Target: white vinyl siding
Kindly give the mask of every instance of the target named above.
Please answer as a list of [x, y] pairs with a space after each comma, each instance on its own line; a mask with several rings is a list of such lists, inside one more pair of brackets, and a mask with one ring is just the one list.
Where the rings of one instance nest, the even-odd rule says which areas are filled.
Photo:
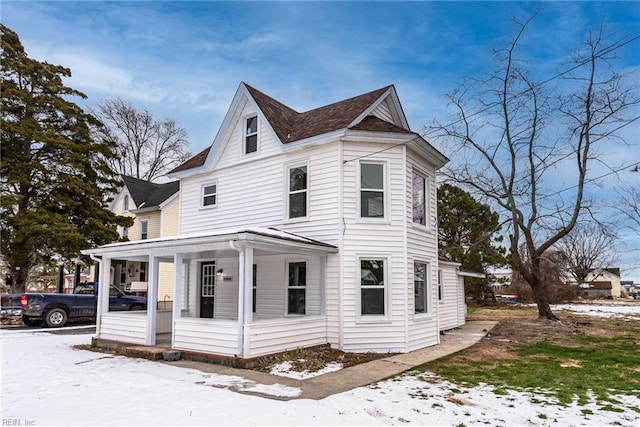
[[464, 278], [456, 273], [460, 264], [444, 262], [440, 261], [438, 271], [440, 271], [442, 291], [442, 300], [440, 300], [438, 305], [439, 325], [439, 330], [449, 330], [464, 324], [466, 317], [466, 307], [464, 297]]
[[394, 119], [388, 104], [386, 100], [378, 104], [371, 114], [387, 122], [396, 124], [400, 127], [400, 124], [395, 123]]

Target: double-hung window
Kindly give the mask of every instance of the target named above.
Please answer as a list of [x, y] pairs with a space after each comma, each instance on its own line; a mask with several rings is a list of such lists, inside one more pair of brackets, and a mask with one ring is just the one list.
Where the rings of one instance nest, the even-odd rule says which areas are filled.
[[129, 227], [123, 227], [122, 230], [122, 238], [124, 239], [128, 239], [129, 229]]
[[426, 225], [426, 218], [427, 214], [426, 205], [426, 178], [422, 175], [414, 171], [412, 174], [412, 185], [413, 201], [412, 205], [413, 209], [413, 222], [422, 225]]
[[140, 239], [142, 240], [146, 240], [148, 237], [148, 220], [141, 220], [140, 223]]
[[289, 281], [288, 286], [288, 314], [305, 314], [306, 310], [306, 262], [292, 262], [288, 264]]
[[426, 263], [414, 262], [414, 303], [415, 313], [428, 313], [428, 272]]
[[385, 260], [381, 259], [360, 259], [360, 269], [361, 315], [385, 315]]
[[385, 191], [384, 164], [374, 163], [366, 163], [362, 162], [360, 165], [360, 202], [361, 218], [384, 218], [385, 214]]
[[308, 181], [307, 166], [305, 165], [288, 168], [288, 217], [292, 218], [307, 217], [307, 201]]
[[124, 211], [128, 211], [129, 209], [129, 195], [125, 195], [123, 201], [123, 209]]
[[257, 151], [258, 143], [258, 120], [257, 116], [253, 116], [245, 119], [244, 144], [244, 153], [247, 154], [253, 153]]
[[216, 206], [217, 202], [217, 183], [210, 183], [212, 184], [207, 184], [202, 187], [202, 207], [212, 206]]

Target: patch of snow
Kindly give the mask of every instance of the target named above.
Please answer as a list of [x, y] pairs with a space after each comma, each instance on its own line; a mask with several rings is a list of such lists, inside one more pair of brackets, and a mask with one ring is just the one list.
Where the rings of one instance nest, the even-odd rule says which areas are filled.
[[623, 304], [560, 304], [551, 306], [551, 309], [555, 311], [562, 310], [570, 311], [576, 313], [598, 317], [605, 317], [640, 318], [640, 304], [623, 305]]
[[269, 372], [273, 375], [276, 375], [301, 380], [306, 379], [343, 369], [342, 363], [332, 362], [327, 363], [325, 367], [317, 371], [312, 372], [306, 371], [298, 371], [292, 370], [292, 362], [287, 361], [274, 365]]

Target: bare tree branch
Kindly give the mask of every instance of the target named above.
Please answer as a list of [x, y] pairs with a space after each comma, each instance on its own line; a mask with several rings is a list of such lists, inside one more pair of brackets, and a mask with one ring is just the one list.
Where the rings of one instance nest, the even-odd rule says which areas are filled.
[[118, 158], [113, 161], [112, 167], [121, 174], [132, 176], [139, 179], [153, 181], [190, 158], [191, 154], [188, 150], [187, 132], [172, 119], [156, 120], [148, 109], [140, 110], [119, 98], [99, 103], [95, 114], [105, 125], [99, 130], [101, 139], [117, 144]]

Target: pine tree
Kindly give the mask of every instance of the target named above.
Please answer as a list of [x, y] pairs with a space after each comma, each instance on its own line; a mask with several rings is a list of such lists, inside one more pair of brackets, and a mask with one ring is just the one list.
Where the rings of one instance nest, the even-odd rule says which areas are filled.
[[[460, 188], [450, 184], [442, 184], [438, 189], [438, 242], [439, 258], [461, 263], [463, 270], [480, 273], [487, 273], [487, 266], [502, 266], [507, 264], [506, 249], [500, 245], [502, 238], [498, 233], [500, 229], [499, 215], [491, 210], [489, 206], [476, 201], [470, 194]], [[472, 279], [467, 282], [467, 288], [472, 291], [476, 299], [481, 299], [486, 289], [486, 280]]]
[[78, 256], [81, 249], [112, 242], [118, 239], [116, 225], [129, 226], [131, 219], [114, 215], [108, 209], [105, 195], [113, 193], [119, 179], [107, 164], [114, 155], [113, 147], [104, 142], [93, 141], [92, 133], [100, 122], [69, 100], [73, 97], [87, 98], [84, 94], [65, 85], [62, 78], [71, 76], [70, 69], [29, 58], [16, 33], [0, 23], [1, 84], [0, 223], [2, 258], [11, 274], [14, 292], [23, 291], [33, 266], [49, 261], [52, 255], [57, 253], [69, 259]]

